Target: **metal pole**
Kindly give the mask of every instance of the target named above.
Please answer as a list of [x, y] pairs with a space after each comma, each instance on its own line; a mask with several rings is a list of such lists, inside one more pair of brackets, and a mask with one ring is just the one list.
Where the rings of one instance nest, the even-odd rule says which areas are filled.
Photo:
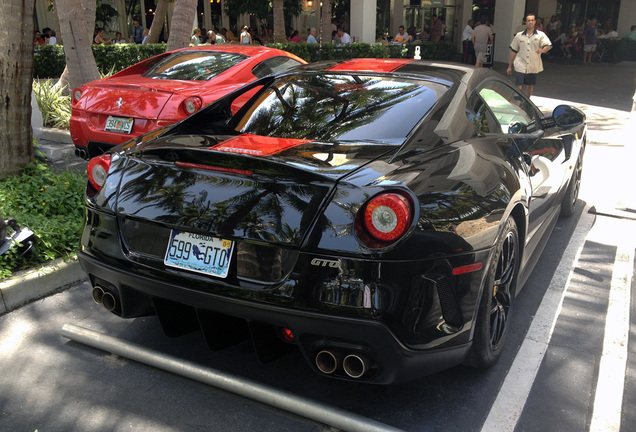
[[271, 388], [259, 383], [209, 368], [204, 368], [193, 363], [151, 350], [147, 348], [71, 324], [64, 324], [62, 331], [62, 335], [72, 340], [124, 357], [234, 393], [242, 396], [342, 430], [354, 432], [399, 432], [400, 430], [364, 417], [336, 408], [328, 406], [282, 390]]

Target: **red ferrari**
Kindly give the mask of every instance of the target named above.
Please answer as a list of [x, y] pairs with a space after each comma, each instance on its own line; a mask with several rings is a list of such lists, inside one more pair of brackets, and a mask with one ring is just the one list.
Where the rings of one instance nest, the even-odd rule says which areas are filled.
[[205, 106], [247, 83], [270, 74], [288, 69], [306, 62], [293, 54], [280, 50], [257, 46], [235, 45], [211, 45], [175, 50], [148, 59], [123, 70], [109, 77], [85, 84], [73, 91], [72, 114], [70, 121], [70, 132], [76, 148], [75, 154], [86, 160], [101, 154], [106, 150], [137, 136], [181, 120]]

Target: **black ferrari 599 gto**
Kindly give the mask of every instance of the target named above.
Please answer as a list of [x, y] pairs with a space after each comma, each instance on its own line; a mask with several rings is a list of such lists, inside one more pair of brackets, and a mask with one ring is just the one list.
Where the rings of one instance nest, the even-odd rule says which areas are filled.
[[[165, 332], [173, 336], [201, 328], [210, 349], [220, 349], [250, 337], [259, 359], [266, 362], [291, 349], [299, 349], [311, 368], [323, 376], [385, 384], [409, 380], [463, 363], [481, 368], [494, 364], [504, 347], [513, 301], [534, 266], [559, 216], [575, 213], [586, 138], [585, 114], [573, 107], [560, 105], [547, 117], [505, 78], [490, 70], [454, 64], [398, 59], [362, 59], [310, 64], [261, 79], [225, 97], [176, 124], [136, 138], [90, 161], [86, 194], [87, 217], [78, 258], [93, 285], [93, 299], [124, 319], [156, 313]], [[252, 96], [239, 110], [233, 101]]]

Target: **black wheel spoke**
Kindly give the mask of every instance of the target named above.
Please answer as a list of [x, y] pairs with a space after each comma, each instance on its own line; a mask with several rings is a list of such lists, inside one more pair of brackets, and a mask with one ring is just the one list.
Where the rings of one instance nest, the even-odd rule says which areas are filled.
[[516, 236], [514, 232], [508, 232], [502, 244], [495, 274], [495, 278], [492, 290], [492, 295], [490, 315], [490, 341], [493, 348], [497, 347], [503, 338], [505, 332], [509, 310], [511, 302], [511, 295], [512, 285], [514, 281], [516, 267], [517, 251]]

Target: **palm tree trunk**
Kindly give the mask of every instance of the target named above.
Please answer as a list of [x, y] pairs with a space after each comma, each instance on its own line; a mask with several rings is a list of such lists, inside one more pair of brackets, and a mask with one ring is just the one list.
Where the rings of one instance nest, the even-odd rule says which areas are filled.
[[320, 43], [330, 43], [332, 40], [331, 20], [332, 18], [332, 4], [331, 0], [323, 0], [323, 4], [321, 12], [321, 28]]
[[285, 31], [284, 6], [284, 0], [273, 0], [273, 10], [274, 42], [279, 43], [286, 43], [287, 41]]
[[12, 174], [18, 174], [25, 164], [33, 160], [33, 153], [31, 121], [31, 95], [33, 78], [34, 50], [34, 30], [33, 26], [34, 0], [1, 0], [0, 5], [0, 147], [0, 178]]
[[179, 48], [183, 48], [189, 46], [192, 27], [197, 8], [198, 0], [177, 0], [172, 17], [172, 21], [170, 27], [170, 33], [166, 49], [166, 51], [171, 51]]
[[160, 40], [159, 39], [168, 9], [168, 0], [158, 0], [156, 6], [155, 15], [148, 35], [147, 44], [156, 43]]
[[93, 33], [95, 22], [96, 2], [92, 0], [55, 0], [55, 11], [59, 21], [59, 31], [64, 41], [64, 49], [66, 60], [66, 66], [61, 83], [71, 91], [85, 83], [99, 79], [100, 76], [92, 50], [93, 38]]

